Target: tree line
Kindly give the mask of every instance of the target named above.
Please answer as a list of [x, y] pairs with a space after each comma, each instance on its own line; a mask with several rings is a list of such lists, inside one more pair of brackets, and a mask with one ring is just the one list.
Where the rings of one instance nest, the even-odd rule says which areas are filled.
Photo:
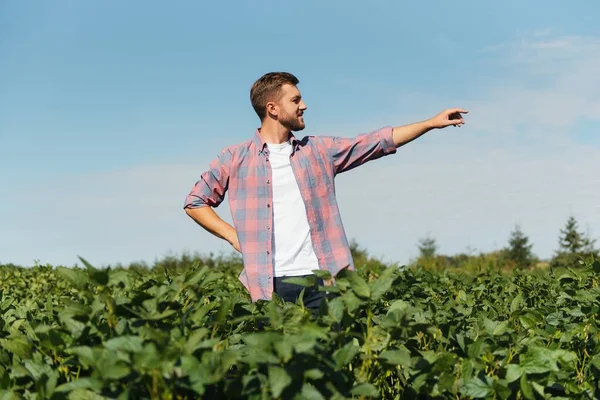
[[500, 249], [489, 253], [472, 256], [464, 253], [452, 256], [441, 255], [437, 253], [439, 247], [435, 239], [429, 235], [420, 239], [417, 244], [419, 251], [419, 257], [409, 264], [433, 269], [446, 268], [469, 269], [485, 267], [504, 269], [529, 269], [535, 267], [563, 268], [576, 266], [580, 263], [595, 258], [600, 258], [600, 252], [596, 245], [596, 239], [592, 239], [589, 234], [580, 230], [578, 220], [570, 215], [564, 226], [560, 231], [558, 246], [550, 260], [543, 261], [533, 253], [533, 244], [517, 223], [510, 233], [507, 245]]

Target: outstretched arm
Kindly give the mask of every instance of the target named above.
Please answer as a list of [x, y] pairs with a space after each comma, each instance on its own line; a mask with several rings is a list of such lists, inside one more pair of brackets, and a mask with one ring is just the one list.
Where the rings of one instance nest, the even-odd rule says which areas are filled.
[[432, 129], [437, 129], [444, 128], [451, 125], [460, 127], [465, 123], [461, 113], [468, 113], [468, 111], [460, 108], [454, 108], [452, 109], [446, 109], [430, 119], [424, 121], [402, 126], [394, 127], [393, 130], [393, 140], [396, 147], [399, 147], [414, 140]]
[[441, 128], [452, 125], [459, 126], [465, 123], [461, 113], [469, 112], [459, 108], [445, 110], [425, 121], [397, 127], [386, 127], [373, 132], [352, 137], [337, 137], [321, 136], [320, 139], [329, 155], [334, 167], [335, 174], [345, 172], [365, 163], [396, 152], [397, 148], [417, 138], [432, 129]]

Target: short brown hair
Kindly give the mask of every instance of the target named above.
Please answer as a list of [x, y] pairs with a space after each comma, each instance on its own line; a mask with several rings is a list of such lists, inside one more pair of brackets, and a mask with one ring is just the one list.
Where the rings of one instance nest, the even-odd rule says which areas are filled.
[[281, 87], [285, 84], [297, 85], [299, 81], [293, 74], [286, 72], [270, 72], [259, 78], [252, 86], [250, 93], [251, 104], [261, 121], [266, 117], [266, 103], [271, 100], [273, 100], [279, 93]]

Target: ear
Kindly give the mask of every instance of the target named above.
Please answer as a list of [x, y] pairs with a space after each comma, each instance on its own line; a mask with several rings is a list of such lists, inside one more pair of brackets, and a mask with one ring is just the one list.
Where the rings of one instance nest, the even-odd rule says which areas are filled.
[[266, 104], [266, 109], [267, 113], [271, 115], [276, 116], [278, 115], [278, 108], [276, 104], [273, 102], [271, 101]]

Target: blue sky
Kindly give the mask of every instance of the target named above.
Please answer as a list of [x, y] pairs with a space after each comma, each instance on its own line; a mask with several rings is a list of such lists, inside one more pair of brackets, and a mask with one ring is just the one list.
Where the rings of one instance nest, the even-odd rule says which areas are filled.
[[[437, 239], [441, 252], [487, 251], [504, 246], [515, 223], [520, 223], [540, 257], [549, 257], [556, 248], [559, 230], [571, 213], [600, 242], [600, 144], [597, 127], [600, 117], [600, 30], [595, 17], [600, 13], [600, 3], [591, 1], [568, 4], [562, 1], [502, 2], [397, 2], [315, 1], [271, 3], [254, 1], [220, 2], [87, 2], [65, 1], [33, 6], [18, 2], [0, 2], [0, 177], [0, 262], [74, 264], [79, 254], [99, 265], [154, 259], [174, 251], [229, 252], [229, 246], [193, 223], [181, 210], [183, 199], [202, 171], [221, 148], [247, 139], [259, 124], [249, 102], [249, 89], [253, 81], [267, 71], [284, 70], [297, 74], [308, 108], [305, 134], [350, 136], [387, 125], [401, 125], [430, 117], [445, 107], [461, 106], [470, 110], [465, 127], [431, 132], [390, 156], [338, 177], [338, 196], [348, 235], [383, 259], [403, 263], [416, 255], [416, 240], [429, 233]], [[231, 223], [225, 202], [216, 212]]]

